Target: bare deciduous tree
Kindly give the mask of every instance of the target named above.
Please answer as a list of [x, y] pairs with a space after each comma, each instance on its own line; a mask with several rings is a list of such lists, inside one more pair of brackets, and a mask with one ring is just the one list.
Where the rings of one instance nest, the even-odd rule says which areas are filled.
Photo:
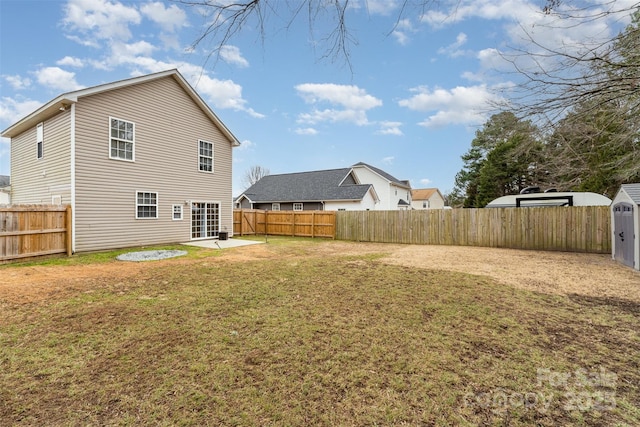
[[[553, 46], [545, 44], [524, 28], [521, 29], [528, 39], [526, 47], [506, 49], [502, 57], [511, 63], [515, 72], [523, 81], [516, 89], [510, 88], [509, 109], [517, 112], [519, 116], [537, 117], [552, 126], [576, 106], [590, 104], [595, 108], [602, 102], [617, 102], [637, 93], [640, 83], [640, 30], [637, 25], [637, 12], [640, 8], [640, 2], [633, 5], [612, 0], [604, 4], [591, 4], [587, 6], [560, 8], [561, 2], [557, 0], [548, 0], [543, 12], [554, 17], [548, 24], [549, 30], [570, 29], [598, 21], [605, 23], [636, 16], [633, 23], [612, 38], [598, 39], [594, 37]], [[635, 113], [639, 112], [637, 103], [631, 106]], [[568, 5], [578, 2], [564, 1]]]
[[245, 189], [250, 187], [257, 182], [262, 178], [270, 174], [270, 169], [257, 165], [256, 165], [249, 168], [245, 173], [242, 181], [245, 186]]
[[[238, 0], [234, 2], [210, 0], [172, 0], [187, 6], [198, 7], [207, 12], [208, 22], [204, 29], [192, 44], [192, 49], [206, 42], [210, 47], [208, 56], [217, 58], [221, 48], [227, 44], [246, 27], [256, 29], [263, 42], [269, 33], [288, 29], [297, 21], [306, 19], [313, 44], [320, 46], [319, 57], [336, 62], [344, 62], [351, 68], [350, 57], [351, 48], [359, 43], [347, 20], [347, 10], [353, 2], [349, 0]], [[423, 13], [438, 0], [401, 0], [397, 15], [396, 26], [409, 10]], [[365, 0], [364, 5], [368, 7], [368, 2]], [[390, 28], [390, 33], [396, 28]], [[273, 24], [274, 28], [267, 28]]]
[[[539, 49], [536, 53], [518, 52], [510, 59], [526, 81], [517, 89], [522, 97], [512, 97], [510, 107], [521, 117], [544, 118], [539, 123], [547, 133], [546, 165], [549, 184], [562, 188], [603, 193], [612, 196], [620, 184], [640, 179], [640, 2], [631, 7], [615, 9], [619, 3], [609, 2], [608, 7], [592, 14], [579, 11], [583, 19], [603, 19], [613, 14], [632, 15], [631, 23], [612, 39], [598, 43], [580, 42], [571, 49], [559, 50], [536, 44]], [[528, 63], [533, 66], [526, 69], [517, 67], [521, 55], [528, 55]], [[549, 10], [549, 13], [560, 13], [562, 19], [576, 22], [568, 13]]]

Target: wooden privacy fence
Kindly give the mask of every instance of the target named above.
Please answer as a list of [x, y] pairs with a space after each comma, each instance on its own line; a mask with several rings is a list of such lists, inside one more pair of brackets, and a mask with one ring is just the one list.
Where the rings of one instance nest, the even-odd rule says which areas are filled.
[[234, 223], [233, 227], [235, 235], [275, 235], [309, 237], [335, 238], [335, 220], [336, 212], [332, 211], [269, 211], [249, 209], [234, 210]]
[[72, 217], [71, 206], [29, 205], [10, 205], [6, 207], [0, 207], [0, 261], [62, 253], [71, 254], [72, 246], [71, 242], [72, 234]]
[[431, 244], [492, 247], [579, 252], [611, 253], [611, 214], [608, 206], [580, 206], [573, 207], [501, 208], [391, 211], [338, 211], [336, 218], [336, 239], [358, 241], [415, 244]]

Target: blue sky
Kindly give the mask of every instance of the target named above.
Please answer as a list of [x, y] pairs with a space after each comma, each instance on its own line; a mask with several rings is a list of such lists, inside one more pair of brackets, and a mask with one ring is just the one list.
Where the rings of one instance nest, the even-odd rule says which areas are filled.
[[[350, 68], [344, 62], [321, 58], [328, 47], [321, 42], [329, 26], [318, 21], [312, 32], [304, 15], [287, 28], [274, 17], [267, 22], [265, 39], [251, 25], [227, 44], [218, 59], [207, 58], [207, 44], [189, 48], [209, 19], [201, 9], [170, 1], [80, 0], [0, 0], [0, 130], [5, 128], [63, 92], [177, 67], [243, 144], [234, 151], [234, 195], [243, 191], [242, 175], [254, 164], [270, 169], [272, 174], [344, 167], [362, 161], [383, 169], [400, 179], [410, 179], [413, 188], [438, 187], [444, 194], [453, 188], [455, 175], [462, 167], [460, 156], [468, 150], [476, 131], [490, 116], [489, 102], [503, 100], [519, 79], [499, 52], [526, 45], [529, 34], [548, 47], [567, 46], [576, 41], [606, 38], [627, 19], [616, 16], [576, 27], [554, 25], [554, 17], [542, 14], [543, 0], [459, 0], [439, 2], [439, 7], [421, 14], [419, 9], [409, 9], [398, 22], [401, 0], [352, 0], [346, 18], [357, 44], [350, 51]], [[0, 175], [10, 175], [9, 139], [0, 141]], [[614, 2], [620, 4], [635, 4], [630, 0]]]

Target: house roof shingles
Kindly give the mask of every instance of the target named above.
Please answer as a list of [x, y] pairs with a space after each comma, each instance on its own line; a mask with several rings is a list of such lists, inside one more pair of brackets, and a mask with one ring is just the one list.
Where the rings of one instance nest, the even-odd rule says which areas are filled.
[[339, 185], [350, 172], [352, 168], [342, 168], [340, 169], [325, 170], [265, 176], [243, 193], [246, 197], [254, 203], [267, 202], [289, 202], [298, 201], [303, 202], [337, 200], [361, 200], [371, 188], [371, 184]]

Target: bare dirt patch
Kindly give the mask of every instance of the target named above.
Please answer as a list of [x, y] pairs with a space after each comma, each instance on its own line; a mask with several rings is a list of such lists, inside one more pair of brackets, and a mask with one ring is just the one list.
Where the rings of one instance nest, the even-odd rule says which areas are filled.
[[613, 261], [609, 255], [574, 253], [531, 251], [491, 248], [441, 246], [404, 246], [392, 252], [384, 261], [392, 264], [475, 274], [489, 276], [497, 281], [517, 288], [552, 294], [569, 295], [573, 294], [592, 297], [622, 299], [640, 302], [640, 273]]
[[290, 258], [305, 256], [359, 256], [369, 254], [384, 254], [382, 262], [402, 266], [459, 272], [489, 276], [501, 283], [518, 288], [553, 294], [623, 299], [640, 303], [640, 273], [614, 262], [608, 255], [528, 251], [488, 248], [443, 246], [399, 245], [327, 241], [313, 244], [276, 245], [262, 244], [224, 250], [220, 256], [201, 259], [171, 259], [142, 263], [117, 262], [101, 264], [61, 266], [26, 266], [6, 267], [0, 270], [0, 299], [15, 302], [30, 302], [51, 298], [58, 294], [99, 289], [107, 281], [112, 288], [120, 280], [136, 276], [142, 281], [148, 272], [167, 265], [190, 265]]

